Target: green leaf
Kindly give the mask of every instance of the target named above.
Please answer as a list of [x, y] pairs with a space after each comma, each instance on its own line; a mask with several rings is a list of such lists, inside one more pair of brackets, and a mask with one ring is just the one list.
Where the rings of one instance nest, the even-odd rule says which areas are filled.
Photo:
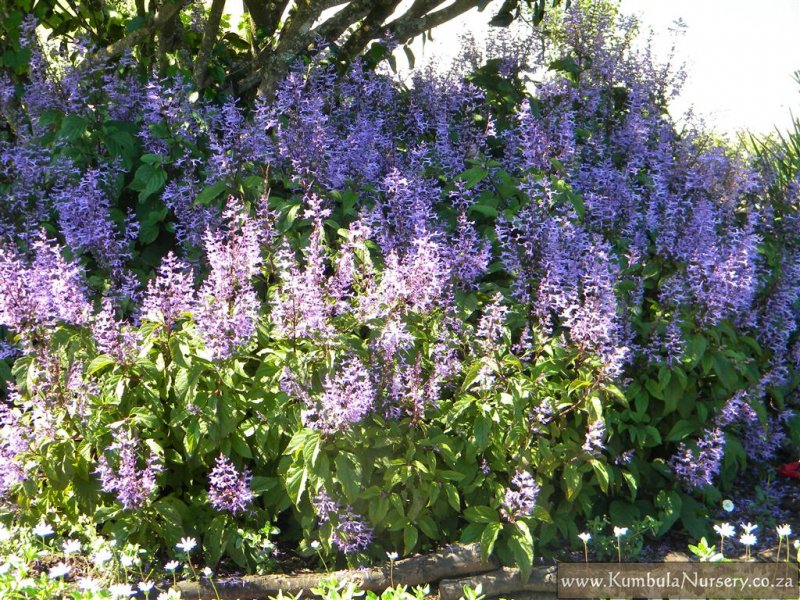
[[722, 383], [728, 391], [735, 391], [739, 386], [739, 377], [729, 360], [718, 354], [714, 356], [713, 363], [713, 368]]
[[285, 484], [287, 492], [292, 502], [296, 505], [298, 505], [306, 486], [307, 480], [307, 473], [304, 465], [291, 465], [287, 472]]
[[460, 541], [465, 544], [472, 543], [480, 538], [485, 528], [485, 525], [481, 523], [471, 523], [462, 529]]
[[343, 488], [348, 500], [352, 500], [356, 498], [360, 491], [362, 476], [362, 471], [361, 466], [357, 458], [352, 453], [341, 453], [336, 456], [335, 460], [337, 479]]
[[167, 173], [160, 167], [156, 167], [149, 164], [142, 164], [137, 170], [131, 183], [129, 188], [140, 192], [138, 200], [143, 201], [160, 190], [167, 181]]
[[457, 178], [466, 182], [466, 189], [471, 189], [481, 181], [488, 175], [488, 171], [481, 167], [474, 167], [459, 174]]
[[623, 471], [622, 474], [630, 490], [631, 494], [631, 500], [635, 500], [637, 493], [638, 488], [638, 484], [635, 476], [631, 472], [627, 471]]
[[475, 421], [475, 440], [479, 450], [483, 450], [488, 447], [493, 424], [492, 420], [487, 415], [482, 415]]
[[203, 547], [205, 551], [205, 557], [207, 564], [214, 566], [221, 558], [225, 550], [225, 531], [226, 519], [225, 515], [218, 515], [212, 520], [203, 537]]
[[453, 484], [447, 483], [443, 486], [444, 488], [448, 503], [452, 509], [458, 513], [461, 510], [459, 493], [456, 487]]
[[659, 512], [658, 518], [660, 522], [660, 527], [658, 535], [662, 535], [671, 529], [674, 524], [681, 516], [683, 502], [681, 496], [677, 491], [673, 490], [668, 491], [664, 490], [660, 490], [656, 496], [654, 503]]
[[162, 519], [160, 531], [163, 538], [169, 547], [173, 547], [174, 545], [184, 534], [183, 522], [184, 516], [187, 512], [187, 506], [180, 500], [172, 496], [167, 496], [154, 502], [153, 507]]
[[549, 69], [563, 72], [575, 77], [579, 75], [581, 71], [580, 67], [573, 57], [568, 55], [554, 61], [549, 65]]
[[498, 211], [496, 207], [484, 204], [477, 203], [469, 206], [469, 211], [476, 212], [488, 217], [495, 217], [498, 215]]
[[684, 419], [678, 420], [667, 435], [667, 441], [679, 441], [685, 438], [695, 432], [696, 428], [695, 423]]
[[495, 543], [503, 527], [502, 523], [496, 522], [487, 524], [481, 536], [480, 542], [481, 546], [481, 556], [483, 562], [487, 562], [493, 551]]
[[427, 514], [422, 514], [417, 519], [417, 527], [429, 538], [435, 541], [438, 537], [438, 528], [435, 521]]
[[469, 507], [464, 511], [464, 518], [471, 523], [487, 523], [498, 522], [499, 520], [497, 511], [487, 506], [475, 506]]
[[562, 480], [564, 485], [564, 489], [567, 501], [572, 502], [577, 496], [582, 484], [582, 475], [577, 464], [575, 463], [568, 463], [564, 468]]
[[601, 489], [604, 493], [608, 493], [610, 478], [610, 474], [608, 466], [596, 459], [591, 459], [590, 461]]
[[87, 367], [87, 375], [93, 375], [102, 370], [106, 367], [115, 364], [114, 359], [107, 355], [101, 355], [96, 357], [91, 361]]
[[227, 189], [227, 184], [224, 180], [219, 180], [207, 187], [199, 194], [195, 200], [195, 205], [208, 205]]
[[418, 538], [418, 532], [417, 528], [410, 524], [407, 524], [403, 529], [404, 551], [406, 555], [410, 554], [416, 546]]
[[81, 137], [88, 127], [87, 121], [82, 117], [75, 115], [68, 115], [64, 117], [57, 136], [68, 141], [74, 141]]
[[527, 525], [522, 521], [518, 521], [514, 523], [514, 529], [508, 544], [515, 561], [520, 571], [523, 582], [527, 581], [531, 573], [534, 555], [534, 548], [533, 539]]

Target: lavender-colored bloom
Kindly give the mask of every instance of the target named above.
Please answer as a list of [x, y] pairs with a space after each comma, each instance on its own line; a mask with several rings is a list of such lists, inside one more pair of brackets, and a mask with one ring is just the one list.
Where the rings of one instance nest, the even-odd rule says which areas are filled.
[[195, 319], [199, 330], [212, 356], [217, 359], [229, 358], [236, 350], [249, 342], [255, 333], [260, 303], [251, 280], [258, 271], [261, 261], [258, 226], [246, 213], [238, 201], [230, 198], [228, 207], [223, 216], [226, 224], [226, 230], [217, 232], [207, 231], [205, 238], [206, 256], [212, 269], [199, 291]]
[[361, 361], [356, 358], [351, 358], [340, 367], [336, 374], [325, 378], [323, 394], [319, 397], [311, 399], [303, 413], [303, 421], [306, 426], [316, 429], [328, 436], [348, 429], [365, 418], [374, 409], [375, 399], [375, 392], [368, 372]]
[[517, 471], [511, 481], [511, 484], [505, 493], [502, 504], [501, 513], [504, 519], [510, 522], [514, 522], [520, 518], [531, 515], [536, 505], [536, 501], [540, 488], [531, 474], [525, 471]]
[[[116, 440], [99, 457], [96, 471], [101, 483], [101, 489], [105, 492], [115, 493], [117, 498], [126, 510], [141, 508], [156, 489], [156, 476], [162, 469], [157, 457], [151, 451], [143, 469], [139, 467], [139, 456], [141, 443], [128, 432], [124, 430], [117, 435]], [[110, 451], [116, 453], [116, 468], [109, 463], [106, 454]]]
[[502, 294], [497, 293], [491, 303], [485, 309], [477, 328], [476, 337], [481, 348], [484, 353], [489, 353], [497, 350], [501, 347], [508, 310], [503, 304], [503, 299]]
[[725, 435], [720, 428], [705, 430], [702, 437], [696, 441], [696, 448], [690, 448], [686, 443], [682, 442], [677, 451], [668, 462], [678, 479], [688, 491], [708, 485], [713, 485], [714, 479], [718, 473], [724, 456]]
[[485, 274], [491, 259], [491, 246], [488, 240], [482, 239], [472, 222], [467, 218], [466, 214], [463, 212], [459, 214], [457, 228], [451, 244], [451, 251], [448, 260], [455, 280], [459, 286], [466, 288], [474, 287], [479, 279]]
[[9, 245], [0, 243], [0, 285], [3, 289], [0, 299], [0, 322], [23, 335], [30, 334], [30, 328], [38, 326], [53, 326], [60, 322], [76, 325], [86, 324], [90, 314], [90, 306], [87, 298], [81, 270], [77, 264], [67, 262], [61, 255], [60, 248], [52, 244], [42, 234], [33, 242], [33, 259], [30, 263], [19, 253]]
[[598, 419], [590, 424], [582, 449], [586, 452], [596, 457], [600, 456], [605, 447], [605, 438], [606, 432], [605, 423], [602, 419]]
[[108, 186], [111, 173], [103, 173], [95, 168], [85, 172], [77, 183], [64, 185], [57, 195], [55, 204], [58, 211], [60, 228], [68, 245], [76, 252], [89, 253], [102, 268], [106, 270], [119, 290], [129, 295], [136, 286], [125, 266], [130, 256], [125, 239], [117, 233], [115, 226], [111, 219], [111, 209], [109, 197], [103, 187]]
[[190, 311], [195, 301], [194, 294], [192, 271], [188, 264], [176, 258], [171, 251], [163, 260], [155, 278], [150, 281], [142, 301], [141, 311], [146, 319], [162, 321], [169, 330], [182, 313]]
[[361, 516], [355, 513], [348, 507], [343, 508], [326, 494], [323, 489], [318, 494], [313, 500], [312, 504], [318, 517], [320, 524], [331, 523], [333, 527], [333, 534], [332, 541], [335, 547], [345, 554], [352, 554], [366, 549], [373, 540], [373, 532]]
[[102, 301], [101, 310], [94, 316], [92, 324], [92, 333], [99, 351], [112, 357], [121, 364], [127, 364], [133, 361], [138, 350], [139, 336], [135, 328], [130, 324], [118, 319], [116, 315], [117, 310], [111, 299], [105, 297]]
[[5, 403], [0, 403], [0, 499], [4, 499], [8, 494], [12, 486], [23, 481], [27, 478], [21, 459], [21, 455], [30, 448], [29, 433], [19, 420], [19, 415]]
[[235, 514], [244, 512], [253, 500], [253, 494], [249, 484], [252, 476], [247, 469], [240, 473], [229, 459], [223, 455], [217, 457], [215, 466], [209, 474], [209, 489], [208, 494], [210, 503], [214, 509], [221, 512], [226, 511]]

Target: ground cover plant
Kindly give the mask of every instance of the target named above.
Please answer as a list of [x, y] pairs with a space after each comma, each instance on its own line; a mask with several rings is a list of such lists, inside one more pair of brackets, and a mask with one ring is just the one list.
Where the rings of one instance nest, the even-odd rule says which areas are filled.
[[405, 87], [366, 61], [355, 61], [343, 74], [324, 51], [290, 71], [274, 96], [251, 100], [198, 92], [179, 67], [163, 78], [144, 79], [134, 56], [98, 63], [80, 43], [54, 59], [37, 38], [30, 17], [20, 25], [19, 47], [30, 59], [0, 81], [3, 127], [0, 142], [0, 322], [5, 327], [0, 478], [3, 518], [8, 526], [48, 526], [88, 542], [91, 530], [165, 561], [179, 543], [195, 538], [204, 565], [268, 573], [282, 556], [299, 554], [318, 566], [358, 565], [458, 541], [480, 541], [484, 552], [528, 572], [538, 557], [549, 557], [600, 523], [631, 529], [630, 547], [675, 530], [711, 538], [710, 510], [733, 492], [738, 474], [772, 462], [791, 432], [797, 361], [798, 227], [796, 180], [699, 129], [678, 130], [666, 109], [682, 78], [634, 43], [637, 25], [603, 3], [579, 3], [524, 38], [501, 38], [485, 57], [473, 47], [447, 75], [424, 69]]

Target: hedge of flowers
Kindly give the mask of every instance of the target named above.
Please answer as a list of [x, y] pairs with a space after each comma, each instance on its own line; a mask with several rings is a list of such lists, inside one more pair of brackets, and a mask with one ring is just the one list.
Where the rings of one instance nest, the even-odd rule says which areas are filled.
[[606, 516], [620, 528], [648, 521], [655, 536], [677, 527], [707, 535], [705, 515], [745, 467], [772, 461], [786, 438], [796, 380], [800, 259], [796, 185], [781, 183], [746, 155], [694, 127], [678, 130], [666, 109], [682, 78], [635, 43], [636, 24], [603, 4], [586, 2], [527, 38], [497, 42], [490, 60], [468, 51], [449, 74], [420, 70], [408, 87], [356, 63], [343, 75], [322, 58], [292, 71], [275, 98], [245, 102], [193, 90], [181, 73], [145, 81], [134, 58], [101, 64], [80, 44], [59, 61], [47, 56], [27, 21], [22, 42], [30, 55], [25, 82], [3, 75], [0, 94], [5, 121], [0, 138], [0, 323], [5, 326], [6, 402], [0, 406], [0, 493], [6, 520], [35, 524], [44, 518], [65, 530], [88, 515], [106, 536], [154, 550], [194, 536], [211, 566], [225, 557], [250, 571], [267, 561], [268, 537], [282, 550], [356, 564], [394, 552], [404, 555], [455, 540], [482, 542], [483, 551], [529, 571], [535, 556], [554, 552], [595, 517]]

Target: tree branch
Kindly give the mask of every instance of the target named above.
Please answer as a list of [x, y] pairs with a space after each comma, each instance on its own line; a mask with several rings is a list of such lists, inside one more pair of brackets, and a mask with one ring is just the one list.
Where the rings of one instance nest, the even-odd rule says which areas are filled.
[[196, 60], [194, 68], [194, 76], [195, 84], [200, 88], [204, 87], [207, 77], [208, 68], [216, 41], [223, 12], [226, 0], [213, 0], [208, 19], [205, 27], [201, 44]]
[[373, 0], [353, 0], [344, 8], [316, 27], [313, 31], [314, 35], [322, 38], [331, 42], [338, 40], [345, 31], [352, 25], [367, 16], [372, 8]]
[[343, 47], [342, 51], [347, 60], [351, 60], [367, 47], [370, 41], [378, 35], [385, 21], [394, 11], [401, 0], [376, 0], [373, 5], [372, 9], [346, 41]]
[[[265, 3], [263, 0], [244, 0], [244, 4], [253, 22], [256, 33], [261, 32], [261, 36], [271, 36], [277, 31], [281, 17], [291, 0], [271, 0]], [[257, 34], [256, 39], [260, 38]]]
[[296, 0], [296, 4], [290, 13], [284, 26], [280, 29], [279, 40], [273, 51], [268, 45], [259, 55], [257, 61], [258, 77], [250, 76], [240, 86], [240, 92], [248, 89], [260, 81], [259, 94], [269, 96], [273, 93], [277, 84], [288, 71], [291, 65], [303, 50], [313, 41], [315, 36], [311, 28], [314, 23], [323, 11], [338, 5], [344, 4], [346, 0]]
[[475, 7], [485, 4], [480, 0], [457, 0], [452, 4], [442, 9], [419, 18], [410, 17], [407, 13], [387, 25], [386, 30], [399, 44], [405, 44], [420, 34], [452, 19]]
[[99, 50], [94, 54], [93, 59], [99, 61], [104, 61], [122, 54], [127, 50], [141, 42], [147, 38], [153, 33], [160, 30], [169, 23], [170, 19], [181, 10], [188, 0], [177, 0], [177, 1], [164, 5], [152, 21], [126, 36], [115, 42]]

